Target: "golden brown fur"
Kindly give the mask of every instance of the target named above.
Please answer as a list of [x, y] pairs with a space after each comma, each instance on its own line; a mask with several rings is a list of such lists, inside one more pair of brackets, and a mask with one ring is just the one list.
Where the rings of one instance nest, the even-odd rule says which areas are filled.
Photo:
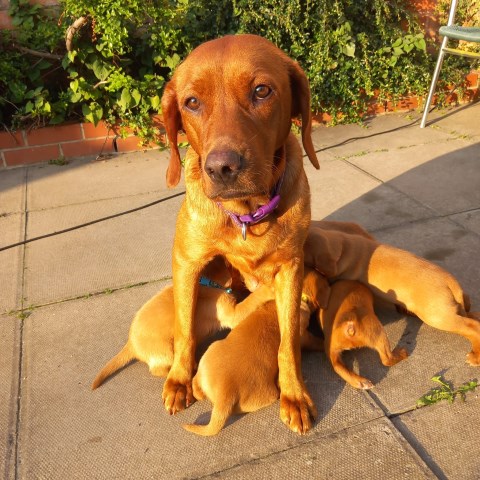
[[470, 302], [456, 279], [452, 275], [436, 265], [409, 252], [357, 235], [347, 234], [342, 232], [311, 227], [305, 246], [305, 265], [313, 265], [328, 277], [330, 281], [341, 279], [359, 280], [370, 287], [375, 295], [398, 305], [417, 316], [427, 324], [436, 328], [461, 335], [468, 339], [472, 345], [472, 350], [467, 356], [467, 362], [472, 365], [480, 365], [480, 324], [477, 313], [467, 313], [470, 309]]
[[[303, 246], [310, 220], [310, 196], [299, 143], [290, 132], [292, 116], [302, 115], [302, 143], [311, 162], [318, 167], [311, 136], [310, 95], [306, 76], [299, 66], [267, 40], [253, 35], [240, 35], [226, 37], [208, 42], [195, 49], [176, 70], [162, 97], [162, 107], [167, 134], [171, 147], [171, 158], [167, 174], [167, 183], [171, 186], [178, 184], [181, 170], [179, 152], [176, 144], [177, 132], [183, 128], [191, 145], [185, 160], [186, 197], [177, 219], [173, 256], [173, 278], [175, 305], [175, 357], [163, 389], [164, 407], [173, 414], [193, 402], [191, 383], [194, 366], [195, 335], [194, 320], [198, 278], [202, 269], [215, 255], [222, 255], [240, 272], [251, 292], [261, 285], [274, 286], [281, 340], [278, 352], [281, 420], [293, 430], [303, 433], [309, 429], [316, 410], [302, 379], [300, 365], [299, 312], [303, 267]], [[247, 239], [243, 240], [240, 230], [223, 209], [246, 215], [269, 202], [272, 190], [283, 176], [280, 191], [281, 200], [276, 210], [262, 222], [247, 228]]]
[[[273, 403], [280, 395], [277, 387], [278, 363], [276, 359], [280, 341], [280, 334], [276, 309], [274, 301], [268, 301], [236, 326], [225, 339], [212, 343], [200, 360], [198, 370], [193, 380], [193, 391], [196, 399], [209, 399], [213, 406], [209, 425], [184, 425], [185, 429], [200, 435], [215, 435], [221, 430], [231, 414], [238, 413], [252, 412]], [[309, 270], [305, 275], [301, 309], [300, 333], [303, 347], [312, 350], [322, 349], [322, 342], [306, 330], [311, 313], [321, 307], [326, 308], [330, 289], [327, 281], [313, 270]]]
[[380, 357], [382, 364], [386, 366], [392, 366], [409, 356], [404, 348], [397, 348], [392, 352], [384, 329], [373, 309], [373, 295], [368, 287], [356, 281], [348, 280], [339, 280], [331, 286], [328, 308], [319, 310], [319, 320], [324, 336], [324, 345], [326, 356], [330, 361], [335, 372], [354, 388], [369, 389], [373, 387], [372, 381], [349, 370], [342, 361], [341, 355], [343, 351], [363, 347], [368, 347], [376, 350]]
[[[174, 352], [174, 310], [173, 287], [169, 284], [144, 304], [135, 316], [130, 327], [128, 340], [122, 349], [99, 372], [92, 384], [92, 389], [96, 389], [109, 377], [133, 360], [141, 361], [147, 364], [152, 375], [163, 377], [167, 375], [173, 362]], [[232, 328], [272, 297], [271, 289], [261, 288], [238, 305], [236, 296], [243, 297], [245, 293], [239, 284], [235, 283], [230, 271], [222, 258], [218, 257], [209, 263], [202, 273], [206, 277], [224, 287], [233, 287], [235, 291], [232, 295], [220, 289], [203, 286], [199, 287], [198, 299], [195, 312], [195, 335], [199, 343], [205, 340], [211, 335], [225, 328]]]

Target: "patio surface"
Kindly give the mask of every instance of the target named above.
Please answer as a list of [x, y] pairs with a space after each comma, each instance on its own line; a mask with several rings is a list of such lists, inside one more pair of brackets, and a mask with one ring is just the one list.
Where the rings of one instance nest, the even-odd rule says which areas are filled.
[[[290, 432], [279, 420], [278, 403], [254, 413], [235, 417], [217, 437], [203, 439], [183, 430], [181, 424], [208, 420], [211, 404], [201, 401], [175, 416], [168, 416], [161, 402], [163, 380], [150, 375], [145, 364], [133, 363], [92, 393], [90, 386], [96, 372], [124, 345], [134, 313], [155, 293], [171, 280], [171, 255], [176, 215], [183, 198], [179, 197], [125, 215], [0, 252], [0, 471], [5, 479], [178, 479], [182, 478], [317, 479], [453, 479], [472, 480], [480, 478], [480, 389], [467, 394], [465, 402], [458, 400], [415, 409], [416, 400], [435, 386], [431, 377], [441, 374], [456, 387], [480, 376], [480, 370], [464, 363], [469, 344], [464, 338], [432, 329], [418, 320], [385, 309], [378, 312], [392, 344], [406, 347], [410, 358], [389, 369], [382, 366], [374, 351], [361, 350], [347, 354], [347, 361], [376, 384], [372, 391], [356, 391], [334, 374], [323, 353], [304, 353], [302, 371], [320, 413], [312, 429], [305, 437]], [[312, 218], [356, 221], [372, 232], [378, 239], [426, 257], [454, 274], [472, 298], [473, 310], [480, 310], [480, 103], [430, 114], [428, 128], [419, 129], [419, 113], [380, 115], [363, 126], [316, 127], [313, 136], [322, 170], [317, 171], [305, 160], [312, 193]], [[0, 171], [0, 247], [128, 210], [183, 191], [183, 185], [172, 191], [164, 187], [168, 152], [153, 152], [125, 154], [105, 161], [76, 160], [65, 166], [39, 165]]]

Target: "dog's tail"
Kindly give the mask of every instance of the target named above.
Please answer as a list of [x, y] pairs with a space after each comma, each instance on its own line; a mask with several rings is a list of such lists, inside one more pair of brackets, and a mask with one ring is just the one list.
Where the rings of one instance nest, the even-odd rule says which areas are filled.
[[92, 390], [94, 390], [100, 386], [107, 378], [136, 358], [133, 353], [130, 346], [129, 341], [118, 354], [113, 357], [102, 369], [97, 375], [92, 384]]
[[185, 424], [183, 426], [186, 430], [201, 436], [210, 436], [218, 434], [225, 424], [231, 414], [232, 414], [234, 406], [232, 402], [222, 402], [220, 406], [218, 401], [212, 408], [210, 421], [207, 425]]

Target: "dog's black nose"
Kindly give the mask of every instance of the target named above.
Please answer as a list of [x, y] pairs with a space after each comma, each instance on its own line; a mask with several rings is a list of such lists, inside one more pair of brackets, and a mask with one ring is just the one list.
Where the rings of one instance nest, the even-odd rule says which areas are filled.
[[223, 151], [213, 151], [208, 154], [205, 162], [204, 169], [213, 182], [219, 183], [230, 184], [237, 180], [238, 175], [243, 168], [245, 163], [244, 157], [234, 151], [228, 150]]

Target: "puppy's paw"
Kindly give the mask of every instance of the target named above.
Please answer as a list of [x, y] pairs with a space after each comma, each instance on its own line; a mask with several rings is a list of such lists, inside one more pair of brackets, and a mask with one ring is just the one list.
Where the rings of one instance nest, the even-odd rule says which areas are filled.
[[170, 415], [175, 414], [189, 406], [195, 402], [192, 390], [191, 382], [182, 383], [174, 380], [175, 379], [167, 379], [164, 385], [162, 396], [165, 408]]
[[466, 361], [469, 365], [474, 366], [480, 366], [480, 352], [476, 352], [472, 351], [466, 355]]
[[313, 401], [309, 395], [305, 390], [299, 398], [292, 398], [286, 395], [281, 394], [280, 399], [280, 417], [284, 424], [296, 433], [303, 435], [312, 427], [312, 419], [315, 419], [317, 415], [317, 411]]

